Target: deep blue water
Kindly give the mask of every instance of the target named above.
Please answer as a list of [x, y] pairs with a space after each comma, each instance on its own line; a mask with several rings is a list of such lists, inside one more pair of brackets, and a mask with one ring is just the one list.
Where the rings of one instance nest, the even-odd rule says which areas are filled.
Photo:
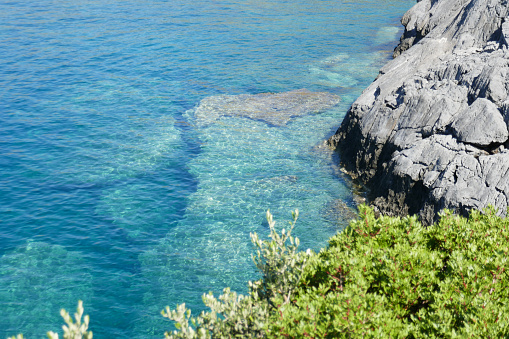
[[[326, 149], [316, 147], [336, 130], [351, 103], [374, 78], [402, 34], [398, 18], [415, 2], [410, 0], [291, 0], [228, 0], [167, 1], [158, 0], [2, 1], [0, 8], [0, 339], [22, 332], [29, 338], [43, 338], [48, 330], [58, 331], [62, 323], [59, 308], [74, 312], [78, 299], [82, 299], [96, 338], [159, 338], [173, 326], [159, 315], [162, 308], [184, 302], [197, 312], [203, 309], [201, 295], [210, 290], [217, 293], [227, 286], [245, 294], [247, 281], [257, 278], [250, 256], [252, 249], [248, 233], [268, 234], [264, 211], [270, 208], [280, 226], [290, 219], [291, 210], [298, 208], [301, 216], [294, 232], [301, 240], [301, 247], [317, 250], [326, 245], [326, 239], [346, 225], [349, 213], [338, 213], [336, 206], [353, 207], [351, 187], [334, 168], [336, 161]], [[224, 117], [207, 126], [195, 125], [192, 110], [205, 96], [290, 91], [302, 88], [341, 95], [342, 103], [329, 111], [293, 119], [288, 125], [279, 127], [246, 118]]]

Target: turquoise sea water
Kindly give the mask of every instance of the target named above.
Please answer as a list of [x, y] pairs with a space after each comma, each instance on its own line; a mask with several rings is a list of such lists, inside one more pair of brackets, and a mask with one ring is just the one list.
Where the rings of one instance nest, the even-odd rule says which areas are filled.
[[[301, 239], [302, 249], [323, 247], [328, 237], [344, 227], [350, 214], [338, 212], [337, 206], [353, 207], [351, 188], [334, 169], [335, 160], [328, 151], [318, 147], [339, 125], [350, 104], [374, 78], [401, 35], [399, 18], [414, 2], [410, 0], [319, 1], [315, 0], [248, 0], [146, 1], [142, 0], [24, 1], [0, 1], [0, 338], [22, 332], [29, 338], [43, 338], [47, 330], [60, 330], [60, 307], [74, 312], [78, 299], [82, 299], [96, 338], [162, 338], [164, 331], [173, 328], [159, 313], [165, 306], [184, 302], [197, 312], [203, 309], [201, 295], [210, 290], [217, 293], [227, 286], [245, 294], [247, 281], [257, 278], [250, 256], [252, 249], [248, 233], [269, 234], [264, 212], [270, 208], [280, 226], [290, 219], [291, 210], [298, 208], [301, 215], [294, 233]], [[295, 118], [287, 126], [271, 126], [262, 121], [226, 116], [207, 126], [194, 124], [193, 110], [204, 97], [221, 94], [251, 94], [288, 91], [303, 88], [340, 95], [343, 103], [326, 112]]]

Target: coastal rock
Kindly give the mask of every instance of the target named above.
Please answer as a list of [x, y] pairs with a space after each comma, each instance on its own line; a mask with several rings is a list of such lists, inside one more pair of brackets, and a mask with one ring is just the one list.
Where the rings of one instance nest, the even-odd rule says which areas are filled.
[[237, 116], [250, 118], [256, 120], [261, 120], [276, 126], [282, 126], [287, 124], [292, 118], [309, 114], [322, 112], [338, 104], [340, 100], [339, 96], [325, 92], [314, 92], [304, 89], [290, 91], [279, 93], [264, 93], [253, 95], [249, 94], [233, 95], [221, 95], [208, 97], [202, 100], [194, 112], [195, 119], [199, 125], [206, 125], [211, 123], [223, 116]]
[[472, 144], [479, 147], [485, 147], [494, 144], [500, 144], [505, 142], [509, 137], [507, 127], [501, 114], [497, 106], [492, 102], [484, 98], [478, 98], [464, 111], [457, 115], [451, 126], [453, 134], [460, 142]]
[[370, 189], [369, 200], [382, 213], [390, 215], [418, 214], [427, 225], [435, 220], [439, 211], [446, 207], [465, 215], [471, 208], [483, 208], [491, 204], [499, 209], [499, 213], [505, 213], [509, 199], [509, 156], [508, 143], [509, 101], [509, 26], [508, 0], [421, 0], [405, 14], [402, 20], [405, 31], [394, 53], [395, 58], [382, 68], [378, 77], [351, 106], [341, 126], [328, 143], [339, 151], [342, 167]]

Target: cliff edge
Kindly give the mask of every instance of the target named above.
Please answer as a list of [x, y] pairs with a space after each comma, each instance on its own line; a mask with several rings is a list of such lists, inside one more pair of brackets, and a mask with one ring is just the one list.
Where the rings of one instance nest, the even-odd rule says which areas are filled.
[[419, 214], [423, 223], [430, 224], [435, 220], [439, 211], [446, 207], [465, 215], [472, 207], [477, 209], [492, 205], [502, 214], [506, 212], [509, 201], [509, 35], [508, 0], [421, 0], [403, 16], [404, 33], [391, 61], [382, 68], [378, 77], [352, 105], [336, 134], [327, 142], [338, 150], [343, 168], [370, 189], [369, 198], [376, 209], [387, 215]]

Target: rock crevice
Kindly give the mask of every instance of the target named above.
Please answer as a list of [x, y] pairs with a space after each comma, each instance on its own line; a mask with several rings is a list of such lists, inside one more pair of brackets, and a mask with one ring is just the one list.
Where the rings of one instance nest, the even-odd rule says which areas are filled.
[[447, 207], [465, 215], [471, 208], [483, 208], [491, 204], [504, 214], [509, 200], [509, 26], [508, 0], [421, 0], [405, 14], [402, 20], [405, 31], [394, 53], [395, 58], [385, 65], [377, 78], [352, 105], [336, 134], [328, 142], [339, 151], [343, 168], [370, 189], [369, 197], [375, 207], [384, 214], [398, 215], [419, 213], [423, 221], [428, 224], [436, 220], [439, 211]]

